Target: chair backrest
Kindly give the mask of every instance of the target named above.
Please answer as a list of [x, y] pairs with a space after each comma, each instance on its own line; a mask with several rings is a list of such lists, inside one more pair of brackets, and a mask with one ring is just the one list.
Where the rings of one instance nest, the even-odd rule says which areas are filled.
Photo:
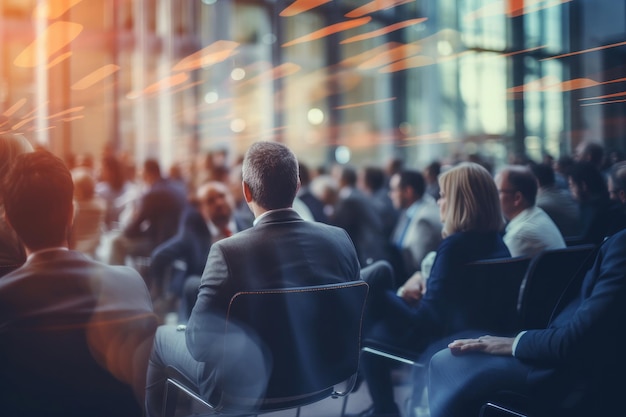
[[518, 309], [522, 326], [526, 329], [540, 329], [546, 327], [556, 305], [568, 285], [574, 290], [580, 288], [585, 273], [591, 266], [599, 245], [587, 244], [560, 249], [543, 251], [532, 259], [520, 290], [518, 301]]
[[[271, 355], [271, 372], [265, 396], [260, 409], [278, 409], [301, 405], [319, 400], [322, 392], [322, 398], [331, 395], [335, 385], [347, 380], [357, 373], [360, 349], [362, 316], [369, 286], [363, 280], [346, 283], [282, 289], [241, 292], [232, 297], [229, 307], [226, 326], [228, 333], [229, 323], [234, 322], [239, 327], [250, 329]], [[225, 345], [224, 356], [229, 355], [229, 348]]]
[[473, 329], [486, 331], [501, 334], [516, 332], [519, 328], [519, 322], [516, 307], [520, 286], [530, 261], [529, 257], [517, 257], [513, 258], [506, 258], [483, 260], [470, 263], [465, 266], [466, 279], [460, 280], [462, 286], [457, 293], [466, 300], [459, 304], [464, 306], [462, 311], [464, 323], [461, 330]]

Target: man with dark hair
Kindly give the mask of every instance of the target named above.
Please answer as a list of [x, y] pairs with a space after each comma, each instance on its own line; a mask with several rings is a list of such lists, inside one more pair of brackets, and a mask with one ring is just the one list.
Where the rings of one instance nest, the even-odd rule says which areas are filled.
[[46, 151], [20, 155], [4, 181], [6, 219], [25, 245], [28, 257], [25, 265], [0, 279], [0, 402], [5, 415], [36, 416], [141, 416], [141, 403], [148, 357], [156, 325], [148, 291], [142, 278], [130, 268], [108, 266], [94, 261], [79, 252], [68, 250], [68, 236], [73, 216], [73, 185], [70, 173], [62, 161]]
[[[243, 161], [243, 192], [246, 201], [255, 215], [254, 227], [214, 243], [211, 247], [201, 281], [197, 300], [185, 331], [179, 331], [173, 326], [163, 326], [158, 329], [149, 368], [146, 401], [148, 417], [160, 415], [165, 381], [165, 369], [168, 364], [174, 366], [193, 383], [201, 394], [207, 396], [218, 386], [234, 389], [246, 398], [257, 399], [263, 394], [270, 370], [264, 359], [264, 351], [244, 331], [240, 332], [241, 342], [228, 345], [241, 359], [240, 363], [229, 366], [221, 364], [221, 379], [217, 375], [216, 362], [223, 344], [224, 319], [231, 297], [238, 292], [275, 288], [283, 288], [329, 284], [360, 279], [359, 262], [353, 245], [345, 230], [316, 222], [305, 222], [291, 207], [299, 186], [298, 164], [294, 154], [282, 144], [270, 142], [256, 142], [248, 150]], [[306, 346], [297, 353], [301, 361], [307, 361]], [[296, 332], [307, 329], [292, 329]]]
[[496, 176], [495, 180], [499, 193], [502, 212], [508, 222], [504, 240], [512, 256], [532, 256], [544, 250], [564, 248], [566, 246], [563, 238], [558, 228], [550, 218], [542, 209], [535, 206], [538, 185], [536, 179], [528, 168], [520, 166], [507, 166]]
[[339, 184], [339, 192], [333, 215], [330, 220], [333, 225], [340, 227], [347, 231], [356, 248], [360, 263], [364, 267], [373, 263], [378, 260], [388, 259], [387, 249], [382, 220], [375, 209], [369, 202], [365, 195], [357, 187], [357, 170], [351, 166], [345, 165], [336, 167], [335, 175], [337, 176]]
[[324, 203], [313, 194], [309, 188], [311, 180], [309, 170], [307, 166], [301, 162], [299, 162], [299, 170], [301, 185], [297, 195], [298, 197], [308, 208], [315, 221], [326, 223], [330, 222], [327, 215], [324, 211]]
[[392, 233], [398, 218], [399, 213], [393, 204], [389, 195], [389, 191], [388, 182], [383, 169], [379, 167], [369, 166], [365, 166], [359, 173], [360, 188], [362, 189], [377, 212], [382, 221], [383, 227], [383, 232], [386, 239], [390, 239]]
[[402, 211], [392, 235], [392, 244], [399, 256], [398, 262], [393, 262], [399, 287], [414, 273], [421, 270], [422, 259], [430, 252], [436, 250], [442, 238], [442, 224], [440, 218], [439, 209], [433, 198], [425, 193], [425, 181], [423, 176], [419, 171], [411, 170], [404, 170], [393, 175], [390, 182], [390, 196], [395, 208]]
[[142, 174], [142, 178], [148, 189], [140, 199], [130, 222], [124, 229], [122, 234], [113, 239], [109, 263], [123, 265], [126, 261], [126, 256], [142, 256], [149, 257], [154, 248], [176, 234], [182, 213], [186, 203], [186, 196], [175, 184], [162, 177], [158, 162], [153, 159], [149, 159], [144, 162]]
[[529, 167], [537, 179], [538, 184], [538, 188], [536, 200], [536, 206], [544, 210], [554, 222], [561, 232], [564, 238], [573, 237], [579, 234], [580, 224], [580, 212], [577, 204], [572, 197], [569, 191], [557, 187], [555, 183], [555, 174], [553, 169], [550, 165], [542, 164], [534, 164]]

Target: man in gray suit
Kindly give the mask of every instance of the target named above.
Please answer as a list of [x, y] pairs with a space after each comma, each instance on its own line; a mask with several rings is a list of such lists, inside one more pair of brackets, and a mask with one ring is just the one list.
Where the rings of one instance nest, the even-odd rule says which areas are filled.
[[421, 262], [429, 252], [436, 250], [442, 238], [442, 225], [439, 213], [439, 209], [433, 197], [425, 193], [425, 181], [423, 176], [420, 172], [412, 170], [404, 170], [393, 175], [390, 181], [390, 196], [395, 207], [401, 211], [400, 217], [392, 234], [392, 244], [398, 255], [394, 260], [393, 264], [397, 279], [397, 286], [402, 284], [417, 271], [421, 271]]
[[172, 326], [163, 326], [158, 329], [149, 369], [146, 399], [148, 417], [160, 415], [165, 379], [166, 365], [173, 365], [193, 383], [202, 395], [208, 396], [218, 384], [221, 388], [233, 385], [246, 390], [241, 394], [248, 398], [258, 398], [263, 394], [269, 374], [262, 350], [242, 332], [241, 343], [229, 343], [229, 349], [234, 349], [242, 360], [231, 369], [223, 369], [222, 378], [217, 382], [215, 363], [222, 345], [223, 322], [231, 296], [241, 291], [329, 284], [360, 279], [359, 264], [355, 249], [347, 233], [342, 229], [320, 223], [304, 221], [291, 207], [299, 186], [298, 167], [295, 155], [283, 145], [270, 142], [256, 142], [248, 149], [243, 162], [243, 194], [255, 217], [254, 227], [212, 244], [201, 281], [198, 297], [185, 331]]

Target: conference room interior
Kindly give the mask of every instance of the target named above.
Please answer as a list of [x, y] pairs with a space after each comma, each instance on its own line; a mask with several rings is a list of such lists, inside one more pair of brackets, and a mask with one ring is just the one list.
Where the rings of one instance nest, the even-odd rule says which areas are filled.
[[[193, 176], [208, 154], [222, 151], [232, 165], [255, 140], [284, 142], [309, 168], [329, 168], [335, 165], [384, 166], [393, 159], [401, 159], [406, 167], [421, 170], [434, 160], [447, 164], [476, 157], [496, 169], [519, 160], [543, 161], [573, 155], [583, 142], [602, 143], [607, 155], [625, 160], [626, 147], [626, 0], [41, 0], [1, 0], [0, 11], [0, 134], [23, 134], [34, 146], [45, 148], [63, 159], [90, 158], [98, 163], [104, 153], [114, 153], [138, 168], [146, 159], [157, 159], [164, 172], [175, 165], [185, 176]], [[329, 399], [302, 409], [302, 416], [341, 415], [342, 400]], [[402, 404], [410, 395], [411, 368], [400, 366], [394, 376], [397, 401]], [[371, 403], [364, 386], [348, 398], [348, 413], [359, 412]], [[428, 415], [427, 403], [413, 410], [418, 417]]]

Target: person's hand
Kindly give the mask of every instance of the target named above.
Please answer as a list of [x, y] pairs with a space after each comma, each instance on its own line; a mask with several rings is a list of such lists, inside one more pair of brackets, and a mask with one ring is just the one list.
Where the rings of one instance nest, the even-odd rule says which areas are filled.
[[512, 356], [512, 349], [515, 338], [499, 337], [486, 335], [475, 339], [459, 339], [452, 342], [448, 345], [453, 354], [457, 355], [469, 352], [482, 352], [495, 355]]
[[403, 300], [410, 304], [414, 304], [420, 301], [426, 291], [425, 281], [422, 276], [420, 272], [417, 272], [411, 276], [404, 285], [400, 295]]

